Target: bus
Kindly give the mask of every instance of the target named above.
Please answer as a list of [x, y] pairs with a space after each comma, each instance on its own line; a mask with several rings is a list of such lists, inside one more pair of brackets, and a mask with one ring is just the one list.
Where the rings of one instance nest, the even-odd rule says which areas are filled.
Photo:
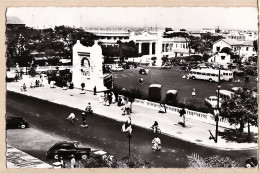
[[[227, 90], [219, 90], [219, 98], [220, 96], [221, 100], [226, 99], [230, 99], [234, 96], [234, 92]], [[216, 90], [216, 96], [218, 96], [218, 90]]]
[[[219, 70], [211, 69], [191, 69], [189, 74], [188, 77], [194, 80], [195, 79], [204, 80], [208, 80], [210, 82], [219, 82]], [[223, 74], [220, 70], [220, 80], [223, 80]]]
[[221, 72], [223, 76], [223, 80], [228, 81], [232, 81], [233, 79], [233, 72], [231, 71], [225, 70], [221, 70]]

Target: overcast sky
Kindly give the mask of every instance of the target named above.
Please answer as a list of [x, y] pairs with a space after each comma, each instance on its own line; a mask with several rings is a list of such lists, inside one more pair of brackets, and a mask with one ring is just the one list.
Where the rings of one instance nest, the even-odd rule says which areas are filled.
[[257, 30], [257, 8], [251, 8], [247, 7], [239, 8], [196, 7], [185, 7], [165, 8], [161, 7], [133, 8], [104, 8], [99, 7], [85, 8], [58, 8], [52, 7], [44, 8], [21, 7], [19, 8], [8, 8], [7, 16], [18, 16], [27, 26], [66, 25], [80, 27], [80, 26], [89, 28], [94, 27], [99, 27], [103, 28], [112, 27], [158, 27], [165, 28], [165, 27], [193, 29], [210, 28], [215, 28], [218, 26], [221, 28], [252, 30]]

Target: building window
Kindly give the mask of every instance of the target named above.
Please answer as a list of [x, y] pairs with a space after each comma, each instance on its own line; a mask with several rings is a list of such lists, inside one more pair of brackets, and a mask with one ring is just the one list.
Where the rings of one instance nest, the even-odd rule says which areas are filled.
[[224, 60], [225, 58], [225, 56], [221, 56], [221, 60]]
[[220, 50], [220, 47], [216, 47], [217, 52], [221, 51]]
[[249, 47], [246, 47], [246, 51], [250, 50], [249, 49]]
[[255, 48], [251, 49], [254, 51], [255, 51]]

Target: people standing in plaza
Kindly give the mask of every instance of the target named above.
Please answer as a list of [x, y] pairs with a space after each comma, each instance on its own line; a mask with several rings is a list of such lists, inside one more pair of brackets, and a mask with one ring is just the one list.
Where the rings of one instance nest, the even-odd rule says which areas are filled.
[[180, 117], [183, 117], [183, 123], [182, 124], [184, 128], [185, 126], [185, 116], [186, 112], [185, 108], [183, 108], [178, 112], [180, 113]]
[[76, 163], [74, 155], [71, 155], [71, 168], [76, 168]]
[[122, 104], [122, 99], [119, 95], [117, 106], [121, 106]]
[[93, 89], [94, 94], [92, 95], [96, 95], [97, 90], [95, 85]]
[[139, 79], [139, 84], [142, 85], [143, 85], [143, 78], [141, 76]]
[[161, 103], [160, 104], [159, 109], [159, 113], [166, 113], [166, 108], [165, 104]]
[[196, 92], [194, 87], [192, 93], [192, 97], [195, 97], [196, 96]]

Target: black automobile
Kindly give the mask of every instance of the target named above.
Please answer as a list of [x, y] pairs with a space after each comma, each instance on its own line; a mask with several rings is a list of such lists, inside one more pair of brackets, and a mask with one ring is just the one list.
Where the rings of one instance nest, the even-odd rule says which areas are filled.
[[73, 155], [75, 158], [82, 159], [86, 159], [90, 157], [91, 149], [92, 148], [79, 148], [75, 143], [71, 142], [68, 142], [64, 141], [66, 142], [61, 142], [57, 143], [50, 148], [47, 152], [46, 154], [47, 158], [51, 158], [58, 159], [60, 158], [58, 157], [69, 158]]
[[139, 71], [139, 74], [143, 75], [147, 75], [147, 71], [145, 69], [141, 68]]
[[22, 128], [20, 129], [28, 128], [29, 126], [28, 122], [22, 117], [14, 116], [6, 116], [6, 129], [15, 128]]
[[252, 156], [252, 157], [247, 159], [246, 162], [245, 167], [248, 168], [257, 167], [258, 164], [257, 159], [256, 157]]

